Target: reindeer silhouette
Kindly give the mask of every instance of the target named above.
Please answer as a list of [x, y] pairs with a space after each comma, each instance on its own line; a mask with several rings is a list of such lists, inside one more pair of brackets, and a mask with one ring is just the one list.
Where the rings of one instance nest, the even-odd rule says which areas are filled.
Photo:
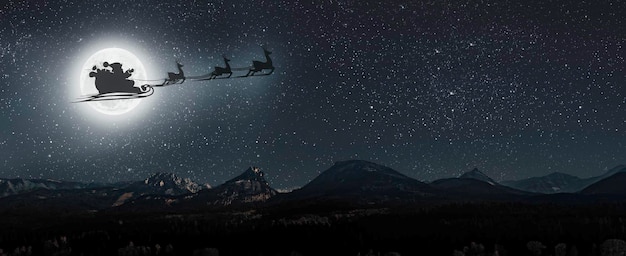
[[231, 68], [229, 63], [230, 61], [230, 59], [229, 59], [224, 56], [223, 55], [224, 64], [225, 62], [225, 67], [223, 67], [215, 66], [215, 70], [213, 71], [208, 79], [213, 79], [224, 74], [230, 74], [225, 78], [228, 78], [232, 76], [232, 73]]
[[268, 69], [270, 69], [270, 72], [264, 75], [268, 75], [272, 73], [273, 73], [274, 69], [275, 69], [272, 63], [270, 56], [269, 56], [272, 52], [268, 51], [265, 47], [261, 47], [263, 48], [266, 59], [266, 61], [265, 62], [257, 61], [253, 61], [253, 65], [249, 70], [249, 72], [244, 76], [248, 76], [253, 75], [257, 72]]
[[178, 70], [178, 73], [168, 72], [168, 78], [163, 81], [165, 82], [161, 85], [166, 85], [180, 83], [182, 84], [185, 80], [184, 72], [181, 68], [185, 65], [179, 63], [177, 60], [176, 62]]

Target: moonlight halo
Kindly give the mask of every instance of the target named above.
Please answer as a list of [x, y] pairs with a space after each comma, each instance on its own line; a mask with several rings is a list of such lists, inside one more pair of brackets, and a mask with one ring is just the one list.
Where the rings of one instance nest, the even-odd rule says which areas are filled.
[[[147, 72], [142, 62], [131, 52], [121, 48], [105, 48], [94, 53], [86, 60], [82, 66], [80, 74], [80, 91], [82, 95], [89, 95], [98, 93], [94, 83], [94, 79], [89, 77], [89, 73], [94, 65], [101, 68], [104, 62], [112, 63], [117, 62], [122, 63], [124, 69], [135, 69], [132, 75], [129, 79], [147, 80]], [[88, 105], [98, 112], [110, 116], [116, 116], [125, 114], [130, 112], [139, 105], [141, 99], [125, 99], [121, 100], [117, 100], [97, 102], [89, 102]]]

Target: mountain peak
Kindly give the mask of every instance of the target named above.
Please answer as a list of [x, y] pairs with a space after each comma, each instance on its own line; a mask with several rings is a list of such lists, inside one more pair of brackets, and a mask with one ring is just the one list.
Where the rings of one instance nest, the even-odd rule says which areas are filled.
[[154, 184], [159, 186], [163, 186], [164, 181], [172, 181], [181, 180], [178, 176], [173, 173], [170, 173], [158, 172], [154, 174], [153, 174], [144, 180], [144, 184], [149, 185]]
[[476, 168], [475, 168], [470, 171], [465, 173], [458, 177], [461, 179], [473, 179], [489, 183], [489, 184], [494, 185], [498, 183], [496, 182], [488, 176]]
[[409, 196], [411, 197], [424, 195], [432, 193], [432, 188], [426, 184], [411, 178], [388, 167], [362, 160], [351, 160], [337, 162], [303, 187], [295, 192], [298, 196], [305, 197], [313, 197], [326, 196], [338, 198], [343, 198], [356, 197], [360, 200], [386, 200], [400, 196]]
[[555, 178], [578, 178], [578, 177], [568, 174], [560, 172], [553, 172], [549, 174], [544, 177]]
[[195, 193], [202, 189], [202, 186], [194, 182], [188, 178], [179, 178], [176, 174], [172, 173], [161, 172], [157, 172], [143, 181], [144, 185], [156, 188], [160, 190], [165, 190], [165, 194], [174, 194]]
[[267, 182], [264, 177], [265, 173], [259, 169], [261, 168], [254, 166], [250, 166], [249, 168], [245, 170], [242, 174], [226, 182], [227, 183], [235, 183], [241, 181], [256, 181], [261, 182], [267, 184]]
[[259, 167], [251, 166], [240, 175], [226, 182], [215, 189], [216, 193], [220, 195], [222, 199], [218, 200], [218, 204], [227, 205], [235, 203], [248, 203], [265, 201], [277, 194], [277, 191], [271, 187], [264, 177], [264, 174]]
[[348, 160], [346, 161], [338, 161], [329, 169], [326, 172], [334, 173], [336, 175], [359, 175], [359, 173], [376, 173], [387, 176], [392, 176], [396, 178], [407, 179], [411, 179], [405, 175], [385, 166], [380, 165], [375, 163], [363, 160]]

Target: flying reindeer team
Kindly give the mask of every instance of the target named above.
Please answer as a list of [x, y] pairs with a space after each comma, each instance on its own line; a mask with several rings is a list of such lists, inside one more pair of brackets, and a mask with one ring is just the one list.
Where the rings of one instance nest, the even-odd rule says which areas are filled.
[[[100, 94], [119, 92], [140, 94], [147, 90], [146, 86], [164, 86], [174, 84], [182, 84], [186, 79], [183, 69], [183, 64], [177, 62], [178, 73], [168, 72], [167, 77], [162, 84], [152, 85], [143, 85], [140, 87], [134, 87], [135, 81], [128, 79], [134, 71], [134, 69], [123, 71], [121, 63], [113, 63], [103, 62], [104, 69], [99, 69], [94, 65], [88, 76], [96, 78], [95, 85]], [[248, 74], [238, 77], [244, 77], [253, 76], [258, 72], [265, 70], [270, 70], [262, 75], [268, 75], [272, 74], [275, 68], [269, 55], [272, 53], [263, 47], [266, 62], [253, 60], [251, 66], [242, 70], [248, 70]], [[230, 78], [234, 72], [229, 63], [231, 60], [223, 56], [225, 67], [215, 66], [213, 71], [209, 75], [196, 79], [200, 81], [221, 78]]]

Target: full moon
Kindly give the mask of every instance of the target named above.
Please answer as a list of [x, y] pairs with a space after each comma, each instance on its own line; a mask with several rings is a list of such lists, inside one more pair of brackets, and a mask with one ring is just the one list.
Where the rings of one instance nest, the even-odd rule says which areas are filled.
[[[95, 79], [89, 76], [93, 66], [103, 68], [103, 62], [113, 63], [117, 62], [121, 63], [124, 70], [133, 69], [135, 70], [128, 79], [133, 80], [147, 80], [147, 75], [146, 70], [141, 62], [135, 55], [128, 51], [120, 48], [107, 48], [96, 52], [88, 58], [83, 65], [80, 74], [80, 91], [83, 96], [98, 94], [95, 84]], [[141, 99], [123, 99], [119, 100], [113, 100], [90, 102], [86, 103], [98, 112], [108, 115], [121, 115], [129, 112], [140, 104]], [[136, 88], [141, 81], [135, 83]]]

